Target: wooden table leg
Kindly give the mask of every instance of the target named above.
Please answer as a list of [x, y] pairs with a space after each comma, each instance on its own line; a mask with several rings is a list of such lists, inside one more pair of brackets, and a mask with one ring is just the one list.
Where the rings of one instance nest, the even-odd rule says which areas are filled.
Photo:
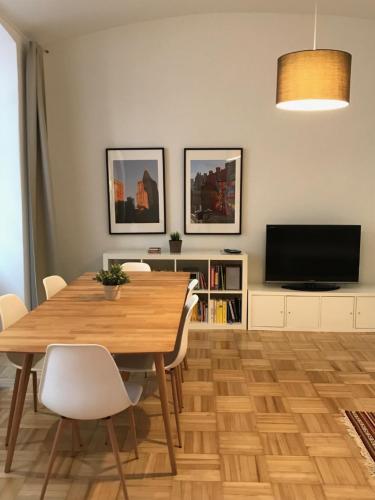
[[16, 443], [23, 411], [25, 398], [33, 360], [33, 354], [26, 353], [24, 359], [19, 381], [19, 385], [17, 395], [14, 412], [13, 419], [9, 440], [5, 465], [4, 472], [9, 473], [11, 469], [14, 453]]
[[168, 402], [168, 397], [165, 370], [163, 353], [154, 353], [154, 357], [156, 372], [158, 378], [160, 398], [167, 441], [170, 461], [172, 472], [175, 476], [177, 473], [177, 468], [172, 435], [171, 428], [169, 407]]

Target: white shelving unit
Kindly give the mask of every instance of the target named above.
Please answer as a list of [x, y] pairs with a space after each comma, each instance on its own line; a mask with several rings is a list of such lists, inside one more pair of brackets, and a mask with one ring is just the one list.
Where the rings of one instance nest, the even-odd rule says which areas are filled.
[[[103, 253], [103, 268], [108, 269], [109, 265], [113, 263], [122, 263], [128, 261], [147, 262], [153, 271], [177, 271], [194, 272], [198, 271], [205, 274], [208, 289], [198, 289], [194, 292], [199, 295], [200, 299], [208, 303], [208, 320], [203, 322], [192, 322], [191, 329], [246, 329], [247, 325], [247, 293], [248, 259], [247, 254], [227, 254], [223, 252], [191, 251], [178, 254], [173, 254], [169, 252], [164, 252], [160, 254], [149, 254], [142, 250], [122, 251], [116, 250]], [[241, 322], [229, 323], [224, 324], [211, 321], [211, 300], [229, 297], [239, 298], [241, 302]], [[223, 290], [211, 289], [210, 284], [210, 271], [211, 267], [217, 265], [238, 265], [240, 268], [240, 282], [241, 288], [237, 290]]]
[[278, 285], [256, 285], [250, 284], [248, 300], [248, 330], [255, 330], [316, 331], [343, 332], [375, 332], [375, 285], [344, 285], [338, 290], [326, 292], [310, 292], [287, 290]]

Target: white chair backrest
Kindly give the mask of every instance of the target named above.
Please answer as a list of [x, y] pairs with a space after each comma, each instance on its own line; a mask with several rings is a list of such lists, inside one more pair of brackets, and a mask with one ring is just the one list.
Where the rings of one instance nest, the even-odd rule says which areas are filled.
[[139, 262], [126, 262], [122, 264], [122, 270], [126, 272], [131, 271], [142, 271], [149, 272], [151, 271], [151, 267], [147, 263]]
[[48, 346], [42, 373], [39, 391], [39, 398], [42, 404], [60, 416], [80, 420], [101, 419], [119, 413], [132, 405], [118, 369], [109, 351], [103, 346], [90, 344], [86, 345], [52, 344]]
[[165, 361], [165, 366], [168, 366], [169, 368], [173, 368], [181, 363], [186, 355], [188, 344], [188, 334], [190, 321], [192, 312], [194, 308], [198, 302], [198, 295], [192, 295], [185, 304], [182, 315], [182, 318], [176, 340], [175, 348], [171, 353], [167, 353], [164, 355]]
[[193, 278], [189, 283], [187, 288], [187, 292], [185, 302], [185, 305], [189, 299], [192, 295], [194, 291], [194, 290], [199, 283], [197, 279]]
[[3, 330], [11, 326], [12, 325], [28, 313], [26, 306], [18, 296], [14, 294], [7, 294], [0, 297], [0, 314], [1, 326]]
[[57, 275], [51, 275], [53, 276], [44, 277], [43, 282], [47, 301], [51, 298], [62, 289], [67, 286], [67, 284], [63, 278]]

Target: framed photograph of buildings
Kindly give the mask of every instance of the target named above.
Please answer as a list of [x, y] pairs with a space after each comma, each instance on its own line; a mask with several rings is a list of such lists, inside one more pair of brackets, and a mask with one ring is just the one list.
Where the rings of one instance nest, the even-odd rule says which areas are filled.
[[185, 234], [199, 234], [203, 235], [216, 234], [241, 234], [241, 200], [242, 178], [242, 160], [243, 152], [242, 148], [184, 148], [184, 181], [185, 185], [184, 194], [184, 224]]
[[164, 148], [107, 148], [106, 152], [108, 196], [109, 230], [110, 234], [162, 234], [166, 233], [165, 204], [164, 159]]

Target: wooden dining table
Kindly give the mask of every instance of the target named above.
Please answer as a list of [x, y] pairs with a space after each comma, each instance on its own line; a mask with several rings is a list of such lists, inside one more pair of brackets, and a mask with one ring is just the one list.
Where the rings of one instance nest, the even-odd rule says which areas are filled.
[[163, 417], [172, 473], [176, 475], [177, 469], [172, 436], [163, 353], [173, 351], [185, 299], [190, 273], [178, 272], [128, 272], [131, 282], [121, 287], [121, 299], [114, 301], [105, 300], [102, 285], [93, 280], [95, 273], [85, 273], [62, 290], [49, 300], [43, 303], [0, 334], [0, 352], [18, 352], [25, 353], [24, 360], [19, 380], [4, 470], [10, 472], [21, 421], [34, 353], [45, 353], [49, 344], [98, 344], [106, 347], [112, 354], [123, 353], [152, 353], [154, 357]]

